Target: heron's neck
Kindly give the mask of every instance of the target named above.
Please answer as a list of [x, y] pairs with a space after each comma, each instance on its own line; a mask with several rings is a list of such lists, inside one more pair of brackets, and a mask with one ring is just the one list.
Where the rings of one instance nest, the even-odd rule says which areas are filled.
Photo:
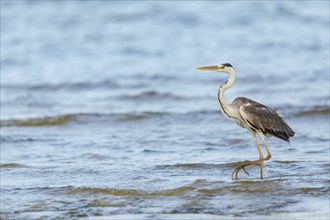
[[229, 77], [228, 81], [220, 86], [218, 90], [218, 98], [219, 106], [224, 115], [226, 115], [229, 119], [231, 114], [232, 108], [232, 107], [225, 102], [224, 93], [227, 89], [231, 88], [235, 81], [235, 73], [234, 69], [228, 71], [229, 75]]

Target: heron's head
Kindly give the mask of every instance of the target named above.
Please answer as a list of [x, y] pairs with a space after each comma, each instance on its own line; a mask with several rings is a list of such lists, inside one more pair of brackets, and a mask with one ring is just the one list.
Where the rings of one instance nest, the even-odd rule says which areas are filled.
[[225, 63], [220, 65], [210, 66], [199, 67], [196, 69], [201, 70], [208, 70], [212, 71], [225, 72], [229, 73], [233, 71], [234, 70], [233, 66], [229, 63]]

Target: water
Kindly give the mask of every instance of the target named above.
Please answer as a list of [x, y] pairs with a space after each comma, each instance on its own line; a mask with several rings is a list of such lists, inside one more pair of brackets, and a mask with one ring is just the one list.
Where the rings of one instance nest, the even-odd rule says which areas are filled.
[[[130, 1], [1, 1], [1, 219], [251, 219], [329, 219], [329, 213], [329, 40], [329, 1], [238, 2], [198, 1], [187, 2], [149, 1], [134, 2]], [[231, 181], [231, 174], [238, 161], [258, 159], [258, 155], [248, 132], [222, 116], [218, 109], [216, 98], [218, 85], [226, 81], [226, 74], [194, 70], [198, 66], [219, 64], [227, 62], [233, 64], [237, 72], [237, 80], [233, 88], [225, 94], [228, 102], [238, 96], [245, 96], [272, 107], [276, 107], [296, 133], [290, 144], [274, 138], [267, 139], [273, 158], [264, 164], [265, 179], [260, 181], [258, 166], [246, 168], [250, 174], [239, 173], [239, 180]]]

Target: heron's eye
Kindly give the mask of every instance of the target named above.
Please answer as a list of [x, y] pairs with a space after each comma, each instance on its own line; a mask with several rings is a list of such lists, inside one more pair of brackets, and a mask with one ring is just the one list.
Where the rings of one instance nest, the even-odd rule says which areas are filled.
[[223, 70], [225, 69], [225, 66], [221, 65], [217, 67], [220, 69]]

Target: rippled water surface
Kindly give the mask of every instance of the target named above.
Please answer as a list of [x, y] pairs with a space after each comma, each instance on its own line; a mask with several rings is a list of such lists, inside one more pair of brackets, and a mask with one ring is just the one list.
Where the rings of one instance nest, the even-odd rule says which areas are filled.
[[[329, 219], [329, 132], [329, 1], [273, 1], [269, 2], [191, 1], [8, 1], [1, 2], [1, 219], [265, 219]], [[273, 158], [264, 164], [265, 180], [260, 180], [258, 166], [247, 167], [250, 176], [241, 171], [238, 181], [231, 180], [231, 174], [238, 161], [257, 160], [258, 155], [249, 133], [223, 117], [219, 112], [216, 97], [218, 85], [226, 81], [227, 74], [194, 70], [198, 66], [221, 64], [229, 61], [237, 70], [237, 80], [233, 88], [225, 94], [228, 102], [239, 96], [245, 96], [277, 109], [296, 133], [290, 144], [274, 138], [267, 139]]]

